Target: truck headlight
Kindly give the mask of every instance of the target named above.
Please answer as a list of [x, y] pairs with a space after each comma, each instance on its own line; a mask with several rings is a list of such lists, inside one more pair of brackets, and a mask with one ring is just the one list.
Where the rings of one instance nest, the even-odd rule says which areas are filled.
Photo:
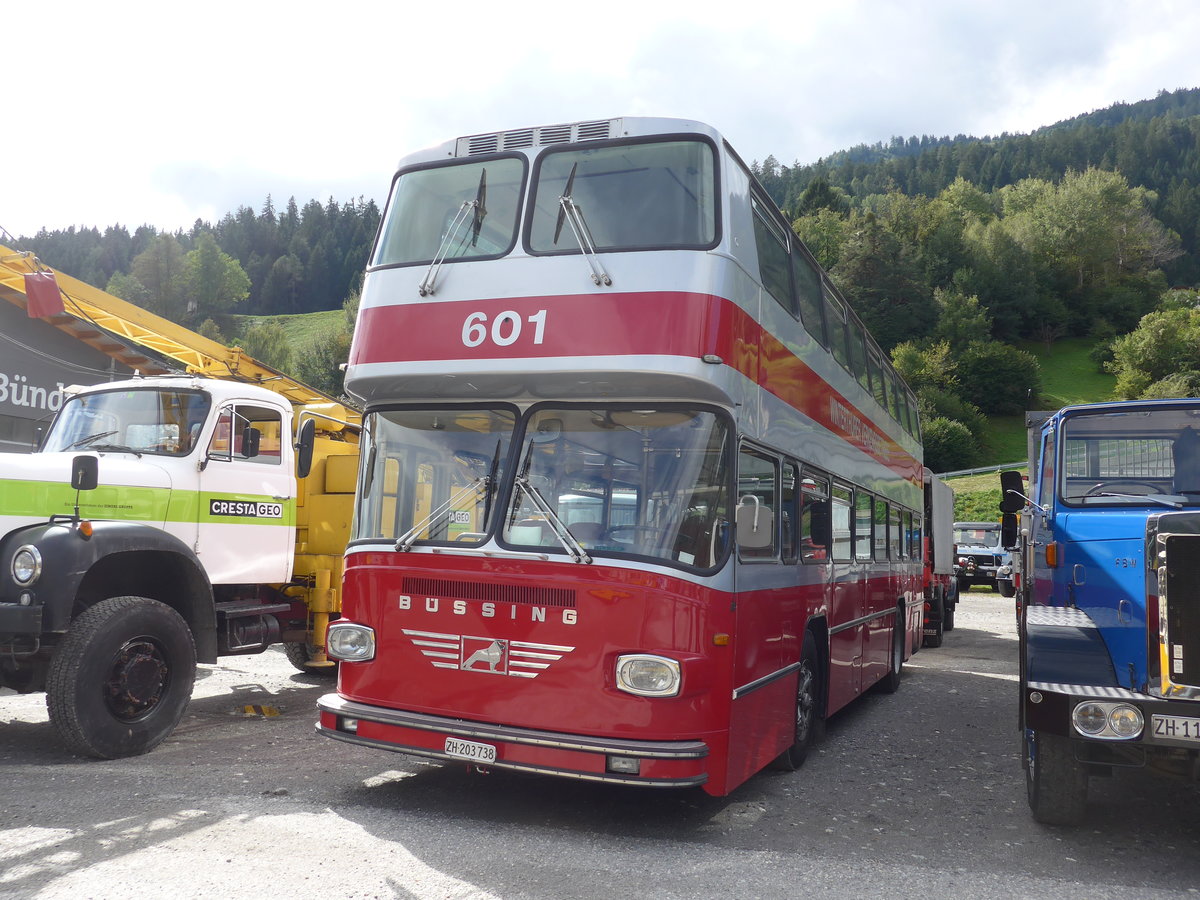
[[674, 696], [679, 693], [681, 682], [680, 666], [678, 661], [661, 656], [646, 654], [633, 654], [618, 657], [616, 664], [616, 684], [618, 689], [635, 695], [659, 697]]
[[17, 549], [12, 559], [11, 570], [14, 579], [20, 586], [30, 586], [38, 580], [42, 571], [42, 558], [40, 552], [34, 545], [24, 545]]
[[1138, 708], [1130, 704], [1101, 701], [1085, 701], [1078, 704], [1072, 712], [1072, 722], [1077, 732], [1087, 737], [1111, 740], [1122, 740], [1136, 738], [1141, 734], [1144, 727], [1144, 716]]
[[343, 661], [352, 662], [370, 661], [375, 656], [375, 632], [370, 627], [354, 623], [336, 622], [329, 626], [326, 638], [326, 650], [329, 656]]

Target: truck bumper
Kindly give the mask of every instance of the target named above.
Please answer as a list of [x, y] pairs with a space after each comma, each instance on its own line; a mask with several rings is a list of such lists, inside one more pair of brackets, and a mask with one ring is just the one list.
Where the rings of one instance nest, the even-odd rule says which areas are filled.
[[23, 606], [18, 604], [0, 603], [0, 644], [13, 636], [39, 636], [42, 631], [42, 607], [38, 605]]

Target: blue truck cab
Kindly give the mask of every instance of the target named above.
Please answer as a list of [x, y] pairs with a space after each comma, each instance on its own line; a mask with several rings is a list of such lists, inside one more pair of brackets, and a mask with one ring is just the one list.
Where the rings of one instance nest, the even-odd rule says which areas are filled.
[[[1200, 770], [1200, 399], [1106, 403], [1066, 407], [1044, 419], [1031, 443], [1031, 496], [1025, 496], [1019, 472], [1002, 472], [1004, 544], [1018, 552], [1022, 573], [1019, 609], [1021, 715], [1028, 800], [1036, 820], [1053, 824], [1077, 824], [1085, 815], [1089, 777], [1111, 773], [1112, 767], [1132, 767], [1196, 779]], [[1021, 512], [1021, 534], [1017, 534], [1015, 513]]]

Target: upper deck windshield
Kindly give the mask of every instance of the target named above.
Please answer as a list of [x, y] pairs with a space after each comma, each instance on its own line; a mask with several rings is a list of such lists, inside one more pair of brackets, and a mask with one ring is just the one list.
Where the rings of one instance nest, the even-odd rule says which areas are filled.
[[115, 450], [171, 456], [184, 456], [192, 451], [211, 405], [209, 394], [198, 391], [139, 388], [91, 393], [72, 397], [64, 404], [47, 438], [43, 452], [82, 450]]
[[633, 555], [691, 567], [708, 568], [719, 562], [725, 552], [728, 511], [728, 422], [716, 413], [687, 408], [622, 409], [609, 407], [541, 408], [527, 415], [522, 445], [511, 446], [517, 415], [506, 408], [382, 410], [366, 417], [362, 481], [352, 540], [395, 540], [401, 548], [428, 543], [481, 544], [493, 535], [510, 548], [565, 555], [580, 547], [590, 556]]
[[1068, 416], [1062, 428], [1062, 453], [1059, 480], [1060, 496], [1068, 506], [1093, 506], [1097, 505], [1175, 507], [1200, 504], [1200, 407], [1108, 411]]
[[380, 238], [371, 265], [376, 266], [430, 263], [442, 251], [447, 260], [489, 258], [507, 253], [515, 243], [525, 171], [525, 162], [520, 156], [463, 162], [415, 169], [401, 173], [393, 185]]
[[695, 248], [711, 247], [717, 236], [715, 163], [713, 147], [705, 141], [677, 139], [547, 151], [537, 165], [532, 191], [529, 245], [532, 252], [578, 251], [580, 245], [564, 208], [563, 197], [576, 208], [596, 250]]

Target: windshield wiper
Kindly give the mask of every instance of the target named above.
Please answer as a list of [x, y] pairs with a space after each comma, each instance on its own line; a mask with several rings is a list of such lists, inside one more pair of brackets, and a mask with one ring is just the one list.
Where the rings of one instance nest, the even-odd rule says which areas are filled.
[[558, 541], [577, 563], [592, 564], [593, 560], [586, 550], [578, 541], [538, 490], [530, 484], [528, 476], [523, 475], [516, 478], [516, 485], [525, 495], [538, 512], [545, 517]]
[[83, 447], [89, 445], [93, 442], [117, 433], [117, 430], [108, 430], [110, 431], [99, 432], [86, 436], [75, 441], [63, 449], [67, 450], [71, 450]]
[[612, 284], [612, 280], [599, 261], [592, 237], [585, 221], [581, 207], [573, 199], [572, 194], [574, 181], [578, 165], [577, 161], [573, 165], [563, 193], [558, 199], [560, 208], [556, 224], [553, 243], [557, 245], [560, 237], [564, 220], [569, 224], [583, 255], [591, 268], [591, 278], [595, 284], [608, 286]]
[[[487, 213], [485, 205], [486, 195], [486, 169], [482, 169], [476, 198], [462, 203], [446, 231], [431, 264], [418, 288], [420, 296], [429, 296], [434, 293], [437, 276], [453, 242], [467, 223], [471, 222], [470, 232], [472, 246], [477, 246], [483, 220]], [[464, 231], [458, 242], [456, 255], [460, 255], [468, 232]]]
[[94, 443], [89, 446], [89, 449], [100, 451], [110, 451], [127, 452], [132, 453], [140, 458], [143, 454], [143, 450], [136, 449], [126, 445], [109, 443]]
[[490, 480], [488, 475], [481, 475], [465, 486], [431, 512], [396, 541], [395, 547], [396, 551], [408, 551], [421, 533], [438, 519], [474, 492], [477, 499], [479, 490], [487, 485]]

